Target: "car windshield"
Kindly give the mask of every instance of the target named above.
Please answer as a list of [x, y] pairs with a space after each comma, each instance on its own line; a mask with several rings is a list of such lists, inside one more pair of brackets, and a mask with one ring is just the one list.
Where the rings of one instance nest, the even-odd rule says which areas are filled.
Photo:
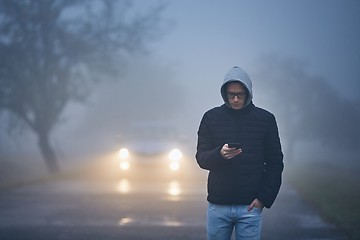
[[176, 130], [176, 128], [172, 125], [168, 123], [156, 122], [136, 122], [138, 123], [133, 123], [131, 127], [128, 130], [126, 134], [128, 138], [129, 139], [133, 139], [154, 140], [158, 140], [162, 139], [167, 140], [173, 139], [177, 137]]

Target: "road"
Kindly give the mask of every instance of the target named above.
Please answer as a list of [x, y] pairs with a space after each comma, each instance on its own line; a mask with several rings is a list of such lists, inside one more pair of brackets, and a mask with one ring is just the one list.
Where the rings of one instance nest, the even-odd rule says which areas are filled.
[[[89, 240], [116, 239], [131, 240], [152, 239], [197, 240], [206, 239], [205, 219], [206, 215], [206, 176], [175, 178], [151, 178], [133, 179], [117, 177], [105, 177], [100, 174], [83, 174], [83, 175], [46, 181], [0, 191], [0, 239], [5, 240], [43, 240]], [[278, 199], [270, 210], [264, 208], [263, 239], [276, 240], [305, 240], [324, 239], [342, 240], [347, 238], [333, 226], [324, 222], [312, 207], [302, 201], [299, 196], [285, 181], [280, 192]]]

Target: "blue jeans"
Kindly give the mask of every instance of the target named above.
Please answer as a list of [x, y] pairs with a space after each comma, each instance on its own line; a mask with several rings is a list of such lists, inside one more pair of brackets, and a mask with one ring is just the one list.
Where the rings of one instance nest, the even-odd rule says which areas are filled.
[[207, 219], [207, 232], [208, 240], [230, 240], [234, 228], [235, 226], [235, 232], [236, 240], [260, 240], [261, 232], [261, 217], [262, 209], [254, 208], [249, 212], [247, 209], [249, 207], [246, 205], [218, 205], [210, 203], [208, 204]]

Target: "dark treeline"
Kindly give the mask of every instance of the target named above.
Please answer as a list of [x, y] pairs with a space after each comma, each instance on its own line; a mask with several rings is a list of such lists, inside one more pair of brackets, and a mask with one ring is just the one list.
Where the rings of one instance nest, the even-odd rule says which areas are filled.
[[264, 95], [264, 99], [274, 111], [281, 126], [281, 132], [284, 138], [287, 159], [290, 161], [295, 157], [294, 152], [298, 143], [306, 141], [311, 142], [318, 142], [325, 148], [333, 149], [333, 151], [354, 152], [358, 151], [360, 142], [360, 126], [359, 128], [360, 116], [359, 99], [353, 100], [340, 95], [340, 91], [336, 89], [323, 78], [309, 73], [303, 63], [292, 59], [276, 57], [277, 56], [266, 56], [261, 59], [258, 70], [256, 74], [257, 81], [262, 82], [257, 86]]

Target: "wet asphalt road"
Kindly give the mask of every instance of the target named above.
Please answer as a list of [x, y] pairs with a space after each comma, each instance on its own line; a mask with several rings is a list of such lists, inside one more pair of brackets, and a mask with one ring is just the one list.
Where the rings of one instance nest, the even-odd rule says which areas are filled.
[[[206, 239], [205, 219], [206, 215], [206, 207], [205, 176], [196, 177], [157, 179], [102, 178], [91, 176], [84, 176], [67, 179], [59, 179], [0, 191], [0, 240], [20, 239], [33, 240], [104, 240], [120, 239], [129, 240], [152, 239], [197, 240]], [[342, 240], [347, 238], [333, 226], [324, 222], [317, 214], [313, 208], [302, 201], [299, 196], [285, 181], [277, 201], [270, 210], [264, 209], [263, 234], [261, 239], [278, 240], [307, 240], [324, 239]]]

